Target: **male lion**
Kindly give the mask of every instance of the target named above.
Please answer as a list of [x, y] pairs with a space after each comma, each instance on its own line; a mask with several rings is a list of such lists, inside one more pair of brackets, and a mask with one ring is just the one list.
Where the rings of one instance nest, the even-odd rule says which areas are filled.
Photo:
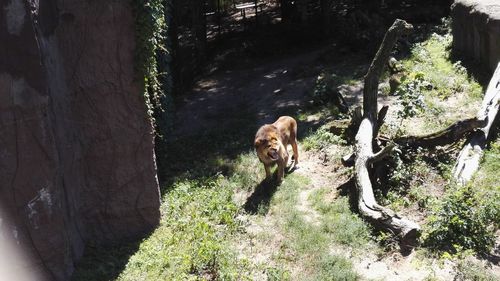
[[286, 116], [282, 116], [277, 121], [272, 124], [266, 124], [259, 128], [255, 136], [254, 145], [259, 159], [264, 165], [267, 179], [271, 178], [271, 173], [270, 169], [276, 162], [278, 166], [277, 175], [278, 182], [282, 182], [285, 168], [288, 163], [288, 158], [287, 145], [290, 144], [293, 150], [294, 169], [298, 163], [297, 132], [297, 123], [292, 117]]

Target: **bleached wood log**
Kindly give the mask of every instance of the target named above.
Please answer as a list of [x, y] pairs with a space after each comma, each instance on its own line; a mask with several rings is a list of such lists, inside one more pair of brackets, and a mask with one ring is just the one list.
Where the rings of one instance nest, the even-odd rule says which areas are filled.
[[402, 146], [417, 147], [434, 147], [453, 143], [463, 138], [467, 134], [473, 132], [475, 130], [484, 126], [489, 122], [487, 118], [480, 119], [476, 117], [477, 118], [472, 118], [458, 121], [446, 128], [437, 132], [426, 135], [418, 136], [405, 136], [397, 138], [393, 141]]
[[[374, 195], [369, 171], [374, 162], [381, 160], [393, 149], [392, 145], [386, 147], [378, 153], [373, 153], [373, 141], [379, 128], [377, 105], [378, 84], [385, 64], [396, 41], [403, 34], [412, 30], [412, 26], [402, 20], [396, 20], [387, 32], [375, 57], [364, 79], [365, 82], [363, 96], [363, 118], [355, 138], [355, 181], [358, 194], [358, 208], [363, 217], [369, 220], [377, 226], [388, 230], [399, 235], [403, 241], [414, 241], [420, 230], [420, 226], [414, 222], [400, 216], [389, 209], [381, 206], [376, 201]], [[381, 113], [382, 120], [385, 113]]]
[[420, 230], [420, 226], [416, 223], [398, 215], [390, 209], [380, 206], [376, 201], [374, 196], [373, 189], [369, 174], [369, 170], [372, 164], [382, 159], [392, 150], [393, 146], [388, 146], [382, 149], [380, 153], [374, 154], [372, 150], [372, 146], [373, 124], [368, 118], [364, 118], [361, 124], [356, 138], [355, 155], [356, 153], [355, 168], [355, 181], [358, 193], [358, 207], [361, 214], [366, 218], [378, 226], [389, 230], [399, 235], [403, 241], [414, 241]]
[[459, 184], [466, 184], [472, 177], [474, 173], [478, 170], [479, 166], [490, 130], [493, 123], [499, 110], [500, 94], [500, 63], [499, 63], [491, 79], [484, 97], [481, 108], [478, 113], [478, 117], [487, 120], [486, 124], [485, 124], [471, 135], [460, 153], [453, 171], [453, 175]]

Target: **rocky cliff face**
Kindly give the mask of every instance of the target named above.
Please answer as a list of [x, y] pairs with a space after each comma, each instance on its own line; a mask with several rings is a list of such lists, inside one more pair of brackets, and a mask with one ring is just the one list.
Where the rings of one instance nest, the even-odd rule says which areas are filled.
[[464, 56], [479, 62], [488, 71], [493, 73], [500, 59], [500, 0], [456, 0], [452, 7], [452, 13], [453, 50]]
[[0, 259], [0, 271], [27, 272], [26, 276], [16, 276], [32, 280], [28, 273], [36, 274], [38, 280], [67, 280], [73, 270], [75, 261], [82, 255], [86, 243], [112, 243], [134, 238], [152, 229], [159, 222], [159, 193], [154, 156], [152, 129], [141, 92], [140, 76], [134, 72], [134, 17], [128, 1], [30, 0], [0, 0], [0, 251], [17, 251], [16, 258], [7, 258], [2, 252]]

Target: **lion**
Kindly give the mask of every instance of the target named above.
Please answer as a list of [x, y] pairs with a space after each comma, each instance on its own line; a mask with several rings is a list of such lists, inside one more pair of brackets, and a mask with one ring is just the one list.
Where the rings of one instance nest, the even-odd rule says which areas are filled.
[[274, 164], [278, 164], [277, 175], [277, 179], [280, 184], [283, 181], [285, 168], [287, 167], [289, 157], [287, 149], [288, 144], [292, 145], [293, 153], [293, 168], [297, 168], [298, 162], [299, 164], [297, 141], [297, 123], [294, 118], [287, 116], [280, 116], [277, 121], [272, 124], [266, 124], [259, 128], [255, 136], [254, 144], [259, 160], [264, 164], [266, 175], [266, 179], [270, 179], [271, 175], [270, 169]]

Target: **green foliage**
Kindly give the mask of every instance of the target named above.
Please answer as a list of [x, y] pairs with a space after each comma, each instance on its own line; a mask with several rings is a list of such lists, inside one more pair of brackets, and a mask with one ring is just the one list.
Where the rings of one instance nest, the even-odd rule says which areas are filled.
[[[135, 20], [136, 47], [135, 58], [135, 68], [141, 76], [140, 78], [142, 83], [144, 96], [148, 114], [152, 119], [155, 107], [161, 107], [161, 99], [165, 94], [162, 76], [166, 76], [168, 73], [161, 73], [158, 58], [165, 59], [169, 57], [167, 51], [167, 32], [168, 28], [165, 14], [166, 10], [164, 4], [169, 1], [161, 0], [151, 0], [145, 1], [133, 0], [132, 5], [134, 10]], [[167, 62], [162, 65], [168, 65]]]
[[390, 164], [390, 168], [388, 172], [388, 181], [387, 183], [390, 188], [395, 189], [404, 190], [408, 187], [413, 176], [413, 171], [412, 166], [405, 163], [403, 161], [400, 154], [396, 153], [392, 153], [389, 157], [389, 159], [386, 163]]
[[449, 193], [429, 218], [426, 232], [423, 237], [424, 244], [431, 248], [455, 253], [470, 249], [482, 253], [487, 253], [493, 245], [494, 241], [494, 228], [493, 226], [498, 218], [498, 207], [495, 202], [484, 202], [477, 194], [471, 184], [463, 187], [452, 187]]
[[306, 151], [311, 150], [320, 150], [327, 147], [332, 144], [346, 145], [346, 141], [339, 135], [336, 135], [329, 131], [326, 127], [322, 126], [318, 130], [311, 134], [302, 141], [302, 146]]
[[352, 281], [359, 280], [358, 275], [353, 271], [353, 267], [352, 262], [343, 257], [339, 256], [329, 256], [324, 258], [321, 262], [321, 274], [314, 280], [323, 281]]
[[347, 245], [351, 247], [357, 247], [366, 246], [369, 240], [369, 229], [362, 219], [351, 211], [347, 197], [340, 197], [331, 202], [327, 202], [325, 199], [328, 189], [320, 189], [310, 197], [314, 207], [322, 214], [321, 225], [322, 231], [329, 234], [332, 240], [340, 244]]
[[398, 111], [398, 117], [405, 119], [406, 118], [415, 116], [426, 108], [423, 91], [432, 89], [432, 84], [428, 81], [424, 79], [425, 75], [422, 73], [416, 73], [411, 77], [404, 79], [402, 83], [396, 91], [395, 94], [399, 96], [402, 105], [402, 109]]
[[494, 281], [499, 279], [489, 272], [485, 271], [484, 267], [468, 259], [458, 261], [456, 268], [457, 274], [454, 279], [456, 281]]
[[499, 229], [500, 225], [500, 207], [498, 203], [500, 200], [500, 184], [498, 184], [498, 172], [500, 168], [500, 140], [497, 140], [491, 144], [491, 148], [486, 152], [482, 163], [478, 172], [471, 182], [466, 186], [462, 187], [454, 186], [450, 187], [441, 203], [436, 206], [430, 219], [423, 237], [425, 244], [438, 250], [447, 251], [453, 254], [468, 250], [472, 250], [481, 253], [487, 253], [490, 249], [494, 242], [495, 236], [495, 231]]
[[290, 272], [280, 268], [270, 267], [266, 269], [267, 280], [270, 281], [279, 281], [290, 280]]
[[[413, 122], [425, 122], [425, 128], [440, 127], [446, 126], [463, 117], [464, 112], [468, 114], [478, 106], [482, 96], [482, 87], [468, 73], [459, 61], [453, 62], [450, 58], [450, 51], [452, 39], [451, 34], [440, 35], [434, 33], [425, 41], [415, 44], [410, 57], [402, 60], [405, 76], [401, 79], [402, 83], [395, 92], [400, 96], [403, 107], [398, 114], [401, 119], [414, 117]], [[413, 126], [408, 134], [419, 134], [418, 129], [422, 126]], [[450, 110], [447, 101], [451, 98], [457, 110]], [[404, 128], [398, 128], [397, 134]], [[422, 113], [425, 108], [425, 114]]]
[[324, 104], [331, 101], [334, 96], [335, 91], [337, 91], [337, 87], [343, 84], [349, 84], [353, 82], [352, 78], [348, 77], [340, 76], [334, 73], [330, 73], [329, 71], [324, 71], [318, 75], [316, 79], [314, 88], [312, 94], [314, 101], [319, 104]]
[[432, 90], [443, 98], [448, 97], [454, 94], [461, 93], [468, 95], [472, 98], [479, 98], [482, 94], [482, 88], [473, 78], [469, 76], [465, 68], [462, 66], [460, 61], [452, 62], [450, 59], [450, 51], [452, 40], [451, 34], [439, 35], [434, 32], [429, 39], [421, 43], [416, 44], [412, 51], [411, 57], [403, 62], [404, 68], [411, 73], [425, 73], [426, 79], [433, 85]]
[[223, 176], [203, 181], [186, 181], [177, 183], [174, 189], [165, 195], [163, 199], [161, 224], [150, 237], [142, 242], [138, 250], [130, 259], [125, 269], [117, 280], [194, 280], [206, 275], [219, 278], [237, 278], [235, 260], [226, 243], [227, 236], [237, 230], [238, 224], [235, 218], [239, 208], [231, 201], [232, 190], [224, 185], [225, 182]]
[[[497, 138], [497, 140], [491, 143], [490, 149], [486, 151], [483, 160], [481, 164], [480, 169], [475, 176], [472, 184], [477, 187], [478, 192], [480, 196], [486, 200], [495, 201], [500, 202], [500, 184], [498, 180], [498, 171], [500, 171], [500, 139]], [[495, 221], [500, 222], [500, 217], [497, 217]], [[497, 223], [497, 227], [499, 227], [500, 223]], [[497, 215], [500, 215], [499, 211]]]

